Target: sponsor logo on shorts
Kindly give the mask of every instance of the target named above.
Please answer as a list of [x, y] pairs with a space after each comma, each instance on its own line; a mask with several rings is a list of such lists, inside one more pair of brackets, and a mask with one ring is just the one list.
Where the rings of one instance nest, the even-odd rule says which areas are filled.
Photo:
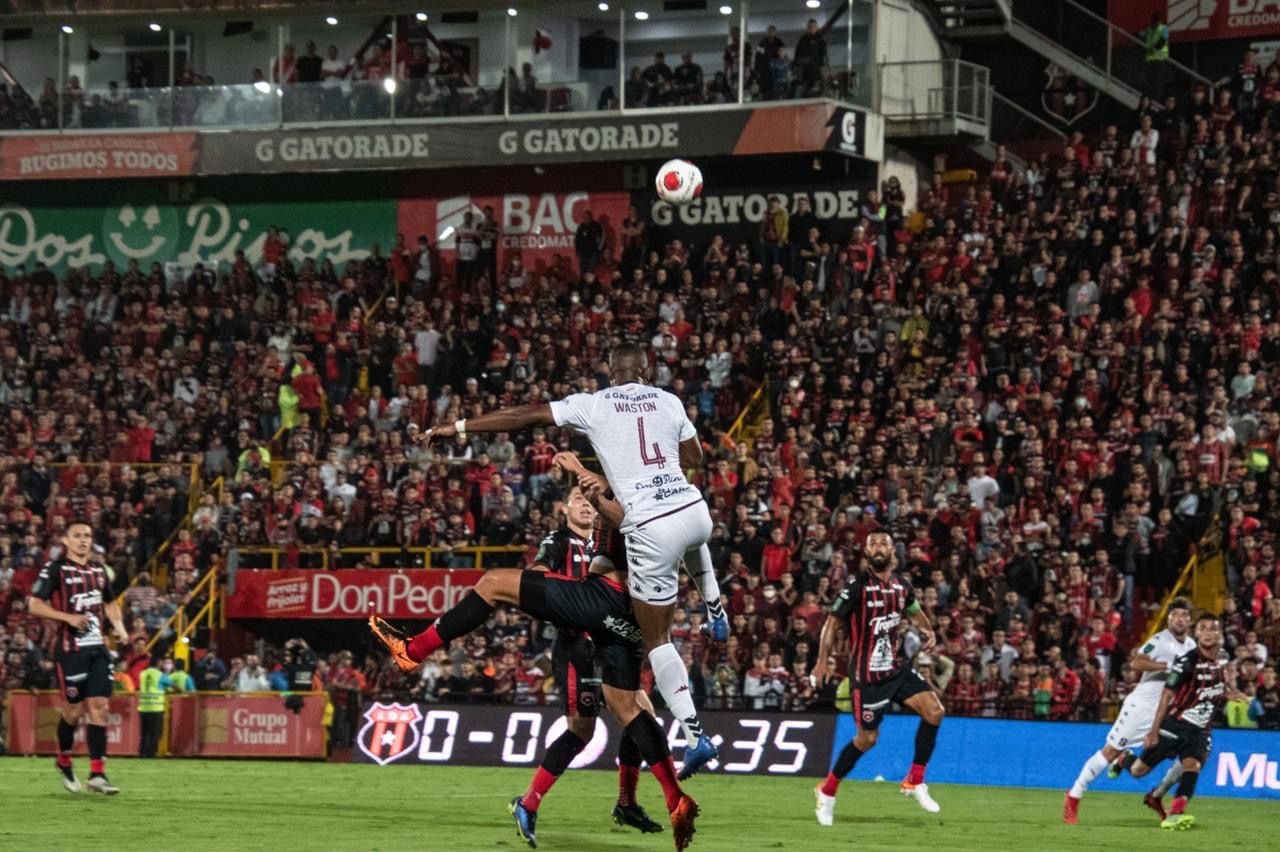
[[65, 690], [66, 695], [68, 699], [74, 699], [79, 694], [77, 687], [73, 686], [67, 686]]

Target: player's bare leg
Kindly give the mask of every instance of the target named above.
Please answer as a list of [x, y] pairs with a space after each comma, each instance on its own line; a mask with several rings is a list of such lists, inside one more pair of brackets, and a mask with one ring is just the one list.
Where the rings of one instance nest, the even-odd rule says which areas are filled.
[[57, 730], [58, 750], [56, 760], [56, 765], [64, 787], [69, 793], [80, 793], [82, 787], [74, 772], [71, 752], [73, 748], [75, 731], [80, 723], [85, 708], [85, 704], [70, 704], [62, 706]]
[[[839, 784], [854, 768], [859, 759], [874, 746], [878, 740], [878, 729], [866, 728], [860, 726], [857, 734], [842, 750], [835, 763], [824, 781], [815, 787], [816, 804], [815, 814], [820, 825], [829, 826], [833, 824], [835, 803]], [[855, 723], [861, 725], [861, 720], [855, 719]]]
[[670, 640], [670, 630], [673, 618], [674, 604], [667, 604], [659, 606], [642, 601], [632, 596], [632, 607], [654, 676], [654, 681], [672, 713], [680, 722], [689, 744], [680, 774], [681, 781], [688, 778], [717, 756], [717, 750], [713, 742], [706, 735], [698, 718], [689, 683], [688, 674], [680, 654]]
[[86, 786], [92, 791], [112, 795], [121, 791], [109, 782], [105, 773], [105, 762], [107, 747], [107, 728], [109, 713], [108, 699], [104, 697], [91, 697], [86, 699], [88, 722], [86, 728], [86, 735], [90, 756], [90, 776]]
[[915, 748], [913, 761], [908, 775], [899, 788], [903, 795], [915, 799], [922, 808], [931, 813], [940, 813], [940, 807], [929, 794], [928, 787], [924, 780], [926, 766], [934, 751], [938, 730], [946, 713], [936, 694], [932, 691], [915, 694], [904, 703], [921, 717], [915, 740]]
[[1090, 783], [1106, 770], [1125, 753], [1107, 743], [1102, 749], [1096, 752], [1087, 760], [1069, 791], [1064, 795], [1063, 816], [1064, 822], [1075, 825], [1078, 821], [1079, 804]]
[[603, 689], [606, 702], [625, 731], [633, 740], [662, 788], [673, 830], [673, 838], [677, 852], [688, 847], [695, 832], [694, 822], [699, 813], [699, 805], [680, 788], [673, 762], [661, 728], [652, 714], [641, 706], [636, 691], [622, 690], [605, 684]]

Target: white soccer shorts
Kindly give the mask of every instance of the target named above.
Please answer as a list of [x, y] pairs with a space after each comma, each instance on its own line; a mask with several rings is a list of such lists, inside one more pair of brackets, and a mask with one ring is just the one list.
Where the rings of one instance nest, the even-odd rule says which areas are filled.
[[1109, 746], [1119, 750], [1141, 750], [1143, 740], [1149, 732], [1154, 719], [1158, 698], [1158, 693], [1155, 702], [1146, 696], [1139, 696], [1135, 693], [1126, 698], [1114, 723], [1108, 733], [1106, 741]]
[[625, 535], [628, 565], [628, 582], [631, 595], [634, 599], [656, 606], [671, 605], [677, 598], [680, 560], [690, 551], [697, 551], [707, 540], [712, 532], [713, 524], [705, 501], [700, 498], [675, 509], [669, 514], [657, 516], [642, 522], [633, 530]]

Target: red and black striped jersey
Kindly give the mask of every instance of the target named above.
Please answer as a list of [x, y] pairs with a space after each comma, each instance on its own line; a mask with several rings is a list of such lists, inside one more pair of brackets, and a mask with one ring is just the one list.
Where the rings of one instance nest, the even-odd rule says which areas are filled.
[[112, 601], [112, 582], [106, 566], [96, 560], [81, 564], [67, 558], [60, 558], [46, 562], [32, 587], [31, 594], [44, 600], [56, 609], [65, 613], [85, 615], [89, 622], [80, 632], [60, 621], [56, 644], [57, 654], [61, 656], [86, 648], [103, 646], [105, 642], [103, 632], [107, 623], [104, 606]]
[[534, 560], [535, 565], [544, 567], [550, 573], [576, 579], [583, 579], [588, 575], [593, 554], [590, 542], [571, 531], [566, 526], [562, 526], [545, 537], [541, 543]]
[[597, 517], [593, 528], [590, 545], [593, 560], [607, 560], [615, 571], [627, 572], [627, 555], [624, 537], [617, 528], [607, 522], [601, 517]]
[[1225, 657], [1216, 653], [1212, 660], [1197, 648], [1178, 658], [1171, 664], [1166, 682], [1166, 688], [1174, 692], [1166, 717], [1176, 719], [1206, 730], [1211, 730], [1214, 716], [1225, 702]]
[[849, 676], [855, 684], [870, 684], [885, 681], [897, 674], [905, 662], [902, 658], [900, 628], [905, 616], [919, 609], [912, 586], [904, 576], [895, 571], [884, 581], [869, 571], [864, 570], [851, 576], [832, 607], [831, 615], [847, 623], [850, 632], [851, 650]]

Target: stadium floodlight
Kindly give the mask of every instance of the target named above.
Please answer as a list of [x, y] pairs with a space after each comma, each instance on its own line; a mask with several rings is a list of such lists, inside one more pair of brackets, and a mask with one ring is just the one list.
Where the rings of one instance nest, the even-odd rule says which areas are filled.
[[148, 26], [152, 32], [159, 32], [163, 29], [160, 24], [154, 22], [150, 22]]
[[68, 35], [73, 34], [74, 30], [72, 26], [68, 25], [61, 25], [61, 32]]
[[599, 2], [598, 5], [598, 10], [602, 12], [607, 12], [609, 9], [609, 4], [605, 2]]
[[383, 81], [383, 87], [386, 92], [391, 95], [395, 95], [397, 88], [397, 81], [392, 77], [386, 77]]
[[635, 19], [641, 21], [645, 21], [649, 19], [649, 15], [646, 11], [640, 10], [642, 11], [636, 11], [634, 14]]
[[513, 17], [518, 16], [518, 11], [514, 7], [508, 7], [507, 11], [508, 16]]
[[415, 15], [416, 20], [420, 22], [426, 22], [428, 19], [428, 13], [419, 11]]
[[326, 16], [325, 21], [329, 26], [336, 26], [339, 22], [337, 16]]
[[806, 0], [806, 7], [810, 9], [816, 9], [820, 8], [821, 4], [820, 0]]
[[719, 8], [719, 14], [726, 16], [732, 14], [733, 10], [731, 6], [727, 5], [721, 5]]
[[438, 234], [438, 242], [442, 242], [448, 240], [455, 232], [455, 226], [450, 225]]
[[269, 94], [271, 91], [271, 87], [269, 83], [264, 80], [259, 80], [253, 84], [253, 88], [260, 94]]

